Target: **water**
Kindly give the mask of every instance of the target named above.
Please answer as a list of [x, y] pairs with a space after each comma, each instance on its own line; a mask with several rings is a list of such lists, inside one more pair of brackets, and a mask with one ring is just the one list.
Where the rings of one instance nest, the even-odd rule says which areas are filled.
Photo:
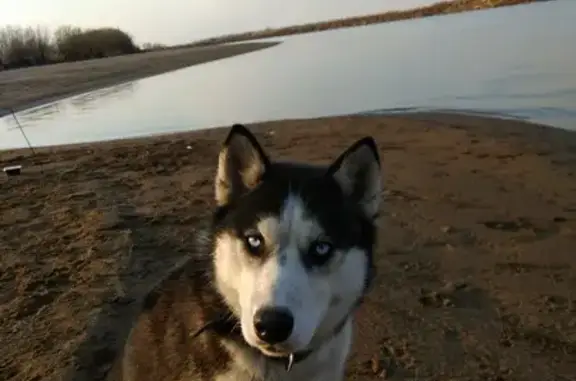
[[[19, 113], [18, 117], [34, 146], [92, 141], [153, 134], [275, 119], [315, 117], [353, 113], [382, 113], [406, 108], [423, 109], [451, 109], [494, 113], [576, 130], [576, 34], [576, 0], [560, 0], [552, 2], [333, 31], [283, 38], [283, 43], [269, 49], [185, 69], [78, 96]], [[10, 116], [0, 119], [0, 148], [23, 147], [25, 142]]]

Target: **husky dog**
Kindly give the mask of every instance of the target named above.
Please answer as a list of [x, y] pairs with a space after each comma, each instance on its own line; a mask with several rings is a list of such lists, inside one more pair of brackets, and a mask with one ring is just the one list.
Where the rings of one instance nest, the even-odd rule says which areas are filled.
[[245, 381], [258, 380], [339, 381], [344, 379], [344, 369], [352, 341], [352, 314], [364, 296], [373, 276], [372, 254], [375, 243], [375, 220], [378, 214], [382, 183], [379, 157], [375, 141], [367, 136], [349, 147], [330, 166], [324, 166], [272, 161], [251, 133], [241, 125], [234, 124], [220, 151], [215, 179], [215, 208], [211, 229], [206, 240], [186, 261], [163, 280], [145, 297], [141, 311], [112, 373], [117, 381]]

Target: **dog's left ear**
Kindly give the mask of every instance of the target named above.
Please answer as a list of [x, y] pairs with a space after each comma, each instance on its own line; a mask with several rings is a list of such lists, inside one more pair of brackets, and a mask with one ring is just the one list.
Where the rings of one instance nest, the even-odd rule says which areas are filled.
[[351, 146], [334, 161], [328, 171], [338, 183], [346, 196], [352, 198], [361, 208], [367, 217], [372, 218], [376, 218], [379, 209], [382, 187], [382, 180], [380, 164], [380, 160], [376, 143], [372, 137], [366, 137], [359, 140]]
[[225, 205], [249, 191], [255, 188], [260, 182], [269, 165], [269, 160], [264, 151], [252, 133], [245, 127], [239, 124], [235, 124], [229, 133], [220, 151], [217, 173], [215, 181], [215, 198], [218, 205], [221, 206]]

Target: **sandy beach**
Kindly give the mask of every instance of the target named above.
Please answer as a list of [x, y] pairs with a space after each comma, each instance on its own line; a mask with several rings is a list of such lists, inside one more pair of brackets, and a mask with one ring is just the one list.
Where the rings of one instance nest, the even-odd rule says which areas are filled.
[[[374, 135], [379, 145], [386, 185], [377, 259], [378, 275], [374, 289], [358, 314], [355, 347], [347, 369], [349, 380], [570, 380], [576, 372], [576, 142], [575, 133], [514, 121], [442, 114], [411, 114], [373, 117], [348, 117], [270, 122], [251, 125], [267, 149], [283, 158], [327, 162], [359, 136]], [[41, 149], [34, 158], [25, 150], [0, 152], [1, 165], [22, 164], [25, 171], [18, 177], [0, 176], [0, 379], [16, 381], [103, 380], [126, 335], [138, 301], [148, 287], [189, 252], [195, 231], [212, 208], [212, 181], [218, 148], [228, 129], [217, 129], [150, 138]]]
[[242, 44], [220, 45], [205, 47], [169, 49], [142, 53], [91, 60], [56, 64], [19, 69], [0, 71], [0, 116], [8, 114], [10, 107], [16, 111], [77, 94], [106, 87], [203, 63], [247, 53], [275, 45], [275, 43], [240, 43]]

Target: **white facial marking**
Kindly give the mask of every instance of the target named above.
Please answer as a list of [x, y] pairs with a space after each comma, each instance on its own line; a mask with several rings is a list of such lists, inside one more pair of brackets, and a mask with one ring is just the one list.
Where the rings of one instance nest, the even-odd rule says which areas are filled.
[[[336, 249], [334, 256], [321, 270], [306, 269], [302, 260], [311, 243], [325, 234], [319, 222], [309, 213], [300, 197], [291, 194], [287, 199], [279, 217], [267, 217], [260, 220], [256, 227], [264, 239], [262, 243], [266, 248], [267, 253], [263, 259], [251, 257], [245, 250], [242, 240], [230, 234], [224, 234], [217, 238], [215, 260], [217, 286], [229, 305], [240, 318], [244, 338], [251, 345], [257, 347], [266, 352], [256, 335], [253, 324], [254, 315], [258, 309], [265, 307], [283, 307], [289, 309], [294, 318], [294, 328], [291, 335], [286, 342], [278, 345], [274, 350], [286, 354], [315, 346], [317, 341], [322, 340], [346, 317], [353, 305], [363, 292], [367, 268], [367, 256], [359, 247], [343, 251]], [[320, 251], [331, 249], [320, 244], [315, 250]]]

